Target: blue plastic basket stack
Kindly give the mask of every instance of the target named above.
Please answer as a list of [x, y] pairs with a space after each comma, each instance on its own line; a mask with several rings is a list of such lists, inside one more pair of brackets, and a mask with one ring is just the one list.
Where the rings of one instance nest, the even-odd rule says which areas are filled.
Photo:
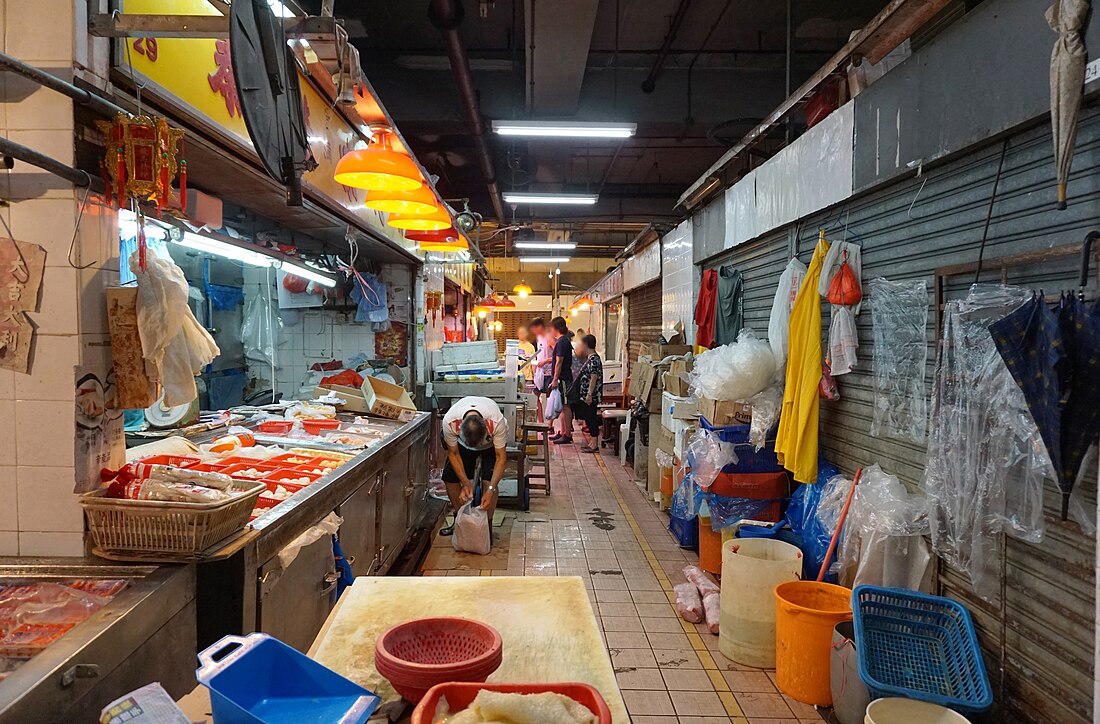
[[950, 708], [964, 714], [978, 714], [992, 706], [993, 697], [971, 617], [965, 608], [951, 599], [919, 593], [911, 590], [862, 585], [853, 590], [853, 616], [861, 679], [868, 686], [872, 697], [897, 696], [926, 701]]
[[749, 439], [750, 425], [715, 427], [704, 418], [700, 418], [700, 425], [704, 430], [717, 432], [719, 439], [723, 442], [732, 443], [738, 459], [736, 463], [732, 463], [723, 467], [723, 473], [756, 473], [777, 472], [783, 468], [778, 461], [774, 448], [775, 438], [766, 441], [764, 446], [757, 452]]

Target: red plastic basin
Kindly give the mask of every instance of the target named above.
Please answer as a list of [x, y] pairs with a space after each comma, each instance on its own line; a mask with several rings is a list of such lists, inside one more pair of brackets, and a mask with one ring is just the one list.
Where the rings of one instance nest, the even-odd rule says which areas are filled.
[[340, 421], [333, 419], [302, 419], [303, 428], [309, 435], [320, 435], [322, 431], [337, 429], [340, 425]]
[[416, 705], [434, 685], [448, 682], [482, 682], [499, 667], [502, 659], [502, 642], [499, 633], [492, 627], [474, 620], [456, 617], [440, 617], [414, 620], [394, 626], [379, 637], [376, 644], [375, 659], [376, 670], [391, 683], [402, 697]]
[[259, 423], [258, 430], [262, 433], [277, 435], [284, 435], [290, 432], [295, 422], [288, 420], [268, 420]]
[[452, 711], [457, 711], [468, 707], [481, 690], [488, 690], [496, 692], [530, 694], [549, 692], [561, 694], [573, 699], [586, 707], [595, 715], [599, 724], [610, 724], [612, 720], [609, 708], [598, 690], [587, 684], [577, 683], [492, 684], [472, 682], [449, 682], [433, 686], [420, 701], [412, 715], [410, 724], [432, 724], [434, 715], [441, 698], [445, 697]]

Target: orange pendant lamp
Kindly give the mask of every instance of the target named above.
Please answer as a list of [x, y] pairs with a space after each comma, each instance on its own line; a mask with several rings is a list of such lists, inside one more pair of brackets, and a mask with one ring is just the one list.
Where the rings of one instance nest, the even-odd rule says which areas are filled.
[[450, 252], [467, 251], [469, 247], [468, 242], [451, 226], [447, 229], [424, 231], [407, 231], [405, 235], [406, 239], [418, 242], [420, 249], [427, 252]]
[[428, 231], [443, 230], [452, 227], [450, 215], [441, 208], [437, 207], [431, 214], [409, 214], [399, 213], [391, 214], [387, 220], [387, 224], [399, 229], [417, 231]]
[[374, 134], [374, 142], [366, 148], [349, 151], [338, 162], [334, 175], [334, 180], [346, 186], [376, 191], [404, 190], [409, 191], [422, 187], [423, 183], [419, 169], [409, 156], [391, 148], [390, 132], [386, 130], [377, 130]]
[[384, 190], [368, 191], [365, 202], [366, 207], [385, 213], [396, 213], [416, 215], [434, 213], [438, 207], [435, 195], [426, 185], [412, 190]]
[[525, 298], [533, 293], [533, 289], [528, 285], [522, 282], [514, 287], [512, 291], [516, 294], [521, 298]]

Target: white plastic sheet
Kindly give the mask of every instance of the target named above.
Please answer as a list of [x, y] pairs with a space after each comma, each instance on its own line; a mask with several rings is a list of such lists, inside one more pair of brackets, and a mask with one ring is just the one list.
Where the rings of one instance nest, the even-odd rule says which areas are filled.
[[929, 304], [926, 283], [923, 279], [895, 282], [876, 277], [869, 284], [873, 322], [873, 364], [874, 398], [873, 417], [870, 432], [875, 437], [890, 437], [920, 443], [924, 441], [927, 427], [927, 412], [924, 383], [927, 354], [927, 325]]
[[264, 293], [251, 298], [247, 305], [241, 329], [241, 335], [246, 359], [269, 366], [275, 364], [275, 350], [282, 327], [282, 321], [271, 300]]
[[717, 400], [747, 400], [763, 390], [771, 383], [776, 370], [775, 357], [768, 343], [757, 338], [751, 329], [743, 329], [739, 335], [737, 342], [708, 350], [696, 357], [690, 380], [694, 395]]
[[998, 596], [1000, 579], [1000, 552], [996, 536], [1000, 531], [1036, 544], [1043, 536], [1042, 491], [1044, 477], [1053, 474], [1047, 452], [1021, 392], [996, 349], [987, 327], [1024, 303], [1031, 294], [1020, 288], [995, 285], [974, 285], [966, 299], [948, 302], [944, 308], [943, 332], [933, 391], [926, 468], [922, 487], [932, 499], [930, 514], [932, 543], [936, 553], [955, 568], [967, 574], [978, 594], [990, 602]]
[[732, 443], [721, 441], [718, 433], [699, 428], [692, 436], [688, 444], [688, 455], [687, 459], [696, 483], [703, 489], [709, 489], [725, 465], [736, 463], [738, 459]]
[[329, 514], [317, 524], [307, 529], [278, 553], [277, 557], [282, 570], [286, 570], [295, 560], [301, 549], [316, 542], [326, 536], [335, 535], [344, 520], [334, 512]]
[[777, 370], [781, 373], [786, 364], [788, 352], [789, 324], [790, 317], [801, 283], [807, 272], [807, 266], [795, 258], [791, 258], [780, 278], [774, 297], [768, 325], [768, 340], [774, 354]]

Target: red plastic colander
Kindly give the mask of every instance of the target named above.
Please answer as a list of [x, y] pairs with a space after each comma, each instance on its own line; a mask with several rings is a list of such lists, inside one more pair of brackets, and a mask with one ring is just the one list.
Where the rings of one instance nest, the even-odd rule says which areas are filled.
[[375, 669], [389, 681], [401, 696], [415, 705], [433, 685], [445, 682], [484, 682], [500, 665], [502, 658], [502, 641], [498, 632], [490, 626], [470, 619], [455, 617], [438, 617], [413, 620], [394, 626], [380, 636], [376, 643], [375, 658]]

